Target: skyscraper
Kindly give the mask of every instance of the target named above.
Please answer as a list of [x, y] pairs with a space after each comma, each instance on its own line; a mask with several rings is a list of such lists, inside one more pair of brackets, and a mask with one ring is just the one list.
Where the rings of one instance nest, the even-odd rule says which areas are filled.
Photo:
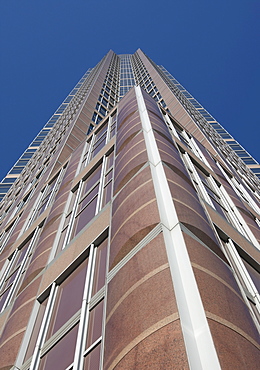
[[162, 66], [158, 66], [139, 49], [135, 54], [117, 55], [111, 50], [93, 69], [89, 69], [61, 105], [7, 176], [16, 180], [1, 202], [0, 311], [1, 338], [0, 343], [0, 369], [147, 369], [256, 369], [259, 362], [259, 282], [260, 198], [259, 165], [228, 133]]

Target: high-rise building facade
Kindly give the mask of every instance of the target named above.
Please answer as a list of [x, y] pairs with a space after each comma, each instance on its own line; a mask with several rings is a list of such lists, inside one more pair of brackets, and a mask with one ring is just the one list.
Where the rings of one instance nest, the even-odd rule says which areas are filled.
[[139, 49], [133, 54], [116, 55], [112, 50], [93, 68], [86, 73], [44, 127], [42, 131], [9, 173], [3, 183], [14, 182], [1, 201], [0, 268], [0, 370], [17, 369], [63, 370], [76, 369], [257, 369], [260, 361], [259, 340], [260, 306], [259, 287], [260, 196], [259, 165], [211, 115], [161, 66], [157, 65]]

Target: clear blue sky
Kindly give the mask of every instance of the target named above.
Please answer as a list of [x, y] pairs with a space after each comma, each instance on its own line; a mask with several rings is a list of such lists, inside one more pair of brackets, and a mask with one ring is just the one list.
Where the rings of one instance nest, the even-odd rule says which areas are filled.
[[260, 24], [259, 20], [260, 2], [256, 0], [220, 0], [216, 1], [202, 0], [166, 0], [157, 1], [134, 0], [130, 1], [118, 0], [7, 0], [0, 0], [0, 84], [1, 139], [0, 154], [0, 178], [1, 180], [87, 69], [95, 66], [100, 59], [111, 49], [118, 53], [133, 53], [139, 47], [158, 64], [164, 65], [186, 88], [256, 159], [260, 161], [259, 88]]

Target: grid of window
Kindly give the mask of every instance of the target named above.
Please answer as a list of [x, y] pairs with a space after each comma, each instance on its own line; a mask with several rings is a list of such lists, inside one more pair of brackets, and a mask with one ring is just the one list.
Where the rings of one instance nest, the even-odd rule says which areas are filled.
[[135, 81], [132, 69], [131, 59], [131, 55], [129, 54], [121, 54], [123, 55], [119, 55], [120, 59], [120, 85], [119, 98], [121, 99], [130, 89], [132, 87], [135, 85]]
[[254, 263], [250, 257], [243, 252], [243, 257], [240, 253], [241, 248], [231, 239], [223, 235], [223, 233], [219, 233], [220, 238], [222, 242], [224, 252], [233, 270], [238, 284], [240, 288], [245, 301], [249, 307], [252, 316], [259, 330], [260, 328], [260, 294], [259, 296], [260, 288], [260, 275], [258, 270], [254, 267]]
[[103, 85], [92, 117], [92, 120], [97, 126], [101, 121], [113, 107], [114, 107], [118, 100], [118, 92], [119, 70], [119, 58], [114, 55], [110, 63], [106, 77], [105, 77]]
[[186, 153], [182, 156], [194, 185], [203, 199], [209, 204], [223, 217], [229, 222], [244, 236], [251, 242], [256, 246], [258, 246], [258, 243], [255, 237], [245, 222], [243, 218], [233, 202], [226, 191], [206, 170], [201, 168], [198, 164], [194, 163], [192, 159]]
[[167, 127], [168, 127], [169, 131], [172, 135], [176, 137], [189, 149], [202, 161], [208, 166], [210, 167], [208, 162], [197, 144], [195, 139], [182, 128], [168, 113], [162, 109], [161, 110], [163, 113], [163, 117]]
[[95, 167], [80, 181], [75, 190], [71, 193], [67, 213], [64, 222], [57, 248], [56, 253], [58, 253], [96, 216], [111, 199], [112, 195], [113, 168], [114, 162], [114, 151], [112, 147], [109, 152], [106, 153]]
[[33, 207], [30, 214], [27, 222], [24, 229], [28, 229], [35, 219], [39, 217], [44, 211], [52, 202], [57, 192], [60, 185], [65, 172], [66, 167], [64, 167], [45, 187], [39, 194]]
[[104, 123], [101, 127], [92, 134], [88, 139], [85, 146], [82, 164], [83, 167], [87, 165], [98, 153], [112, 138], [115, 134], [116, 130], [116, 118], [117, 120], [116, 112], [114, 112]]
[[[260, 167], [257, 161], [234, 139], [197, 101], [163, 66], [156, 66], [151, 60], [151, 62], [161, 74], [167, 84], [185, 108], [194, 119], [202, 128], [206, 132], [208, 136], [227, 158], [232, 158], [230, 164], [233, 165], [233, 160], [237, 160], [237, 158], [232, 157], [231, 153], [226, 146], [229, 145], [243, 162], [239, 162], [239, 167], [242, 167], [247, 174], [253, 179], [252, 174], [247, 170], [246, 165], [248, 165], [251, 171], [260, 178]], [[257, 168], [251, 168], [250, 165], [257, 165]], [[217, 136], [218, 134], [224, 141], [219, 140]], [[215, 133], [210, 128], [214, 128]]]
[[0, 202], [16, 180], [18, 175], [20, 174], [25, 166], [29, 161], [35, 152], [36, 152], [37, 148], [28, 148], [23, 154], [10, 171], [9, 171], [8, 175], [4, 178], [0, 184]]
[[1, 253], [7, 244], [12, 234], [15, 229], [15, 228], [19, 221], [20, 217], [21, 216], [17, 217], [16, 218], [5, 230], [4, 230], [0, 236], [0, 251]]
[[132, 57], [133, 70], [134, 72], [135, 78], [137, 82], [144, 90], [148, 92], [150, 96], [156, 100], [162, 107], [166, 108], [166, 104], [163, 99], [144, 65], [141, 60], [138, 54], [135, 53]]
[[1, 272], [0, 281], [0, 312], [2, 312], [8, 305], [11, 301], [14, 294], [17, 289], [20, 282], [23, 276], [25, 276], [25, 272], [29, 262], [32, 252], [34, 246], [39, 233], [39, 227], [30, 237], [30, 238], [12, 253], [7, 260]]
[[91, 369], [98, 369], [100, 361], [100, 354], [103, 326], [104, 288], [106, 272], [108, 240], [104, 238], [107, 232], [103, 235], [103, 241], [91, 244], [84, 252], [85, 257], [82, 263], [75, 267], [73, 272], [69, 275], [64, 271], [62, 281], [54, 282], [47, 298], [43, 301], [39, 307], [33, 331], [31, 334], [24, 361], [27, 361], [28, 367], [33, 368], [38, 368], [42, 370], [53, 369], [61, 370], [73, 368], [73, 364], [80, 364], [80, 368]]
[[252, 193], [252, 191], [249, 187], [248, 190], [243, 186], [241, 182], [233, 176], [229, 175], [220, 164], [216, 163], [225, 177], [236, 193], [241, 199], [242, 201], [247, 203], [256, 213], [260, 214], [260, 209], [257, 203], [256, 193]]

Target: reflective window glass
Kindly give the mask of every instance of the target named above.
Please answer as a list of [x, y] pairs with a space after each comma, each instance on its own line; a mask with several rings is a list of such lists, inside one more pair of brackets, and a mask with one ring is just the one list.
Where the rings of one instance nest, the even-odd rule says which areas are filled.
[[88, 259], [86, 259], [59, 287], [58, 288], [57, 295], [55, 299], [55, 304], [53, 310], [50, 324], [47, 335], [48, 339], [69, 320], [81, 307], [84, 287], [86, 274], [88, 263]]
[[55, 346], [51, 348], [51, 349], [41, 360], [39, 370], [65, 370], [73, 361], [76, 344], [78, 328], [78, 323], [74, 328], [67, 333]]
[[101, 344], [99, 343], [92, 351], [88, 353], [84, 360], [84, 370], [97, 369], [99, 369], [100, 361], [100, 354]]
[[106, 269], [107, 253], [108, 239], [105, 239], [98, 247], [96, 250], [95, 268], [93, 285], [92, 294], [93, 296], [97, 292], [104, 286], [105, 282]]
[[90, 312], [88, 328], [86, 349], [97, 340], [101, 336], [102, 332], [102, 326], [103, 312], [104, 300], [103, 300], [97, 304]]

